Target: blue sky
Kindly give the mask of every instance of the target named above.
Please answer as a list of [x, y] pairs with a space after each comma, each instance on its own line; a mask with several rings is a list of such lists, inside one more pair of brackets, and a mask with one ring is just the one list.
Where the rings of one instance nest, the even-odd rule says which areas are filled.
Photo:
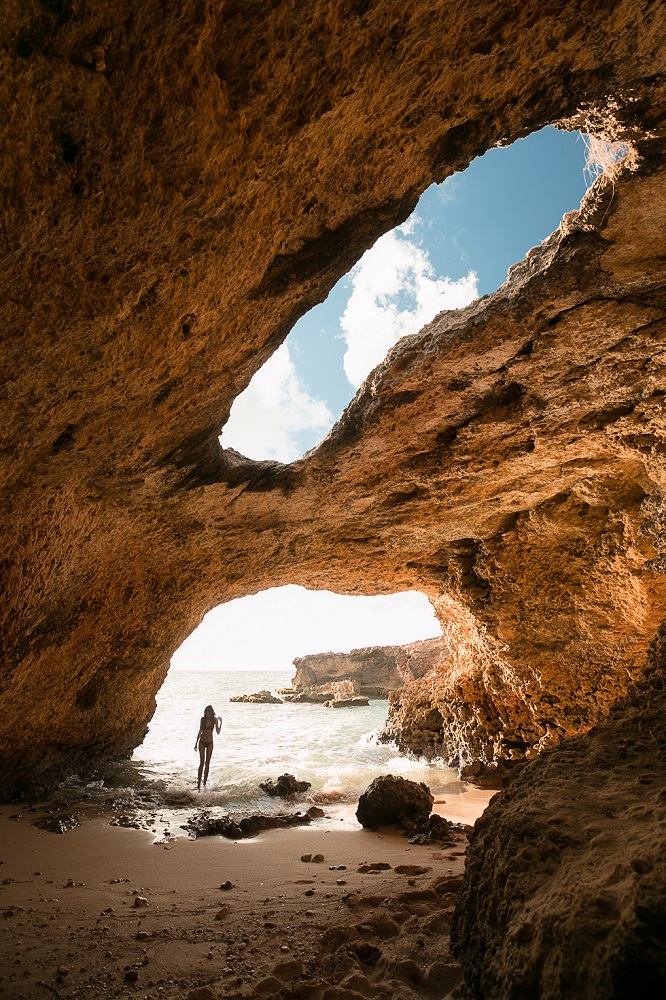
[[463, 306], [477, 296], [494, 291], [505, 281], [508, 268], [557, 228], [563, 215], [578, 206], [587, 186], [585, 175], [585, 146], [580, 133], [561, 132], [550, 126], [505, 148], [490, 150], [461, 173], [425, 191], [410, 221], [383, 237], [333, 289], [326, 301], [302, 318], [279, 349], [235, 403], [221, 439], [223, 446], [233, 447], [252, 458], [293, 461], [321, 440], [353, 397], [362, 380], [402, 335], [417, 332], [442, 309]]
[[[247, 389], [236, 401], [220, 441], [255, 459], [295, 460], [321, 440], [354, 395], [362, 380], [401, 336], [417, 332], [443, 308], [457, 308], [503, 284], [508, 268], [557, 228], [564, 213], [577, 208], [586, 189], [585, 146], [581, 135], [547, 128], [506, 148], [490, 150], [465, 171], [426, 191], [408, 223], [381, 238], [331, 292], [326, 301], [300, 320], [284, 343], [255, 376]], [[293, 657], [326, 650], [343, 651], [365, 645], [402, 643], [439, 634], [439, 626], [425, 596], [413, 593], [355, 598], [285, 586], [215, 608], [173, 657], [174, 669], [248, 669], [288, 667]]]

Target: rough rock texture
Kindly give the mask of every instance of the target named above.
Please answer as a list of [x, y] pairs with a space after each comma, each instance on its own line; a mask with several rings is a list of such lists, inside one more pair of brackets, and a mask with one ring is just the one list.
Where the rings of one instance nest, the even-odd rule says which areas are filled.
[[323, 814], [314, 807], [303, 814], [299, 812], [287, 814], [273, 815], [254, 815], [235, 820], [228, 816], [212, 816], [204, 811], [193, 816], [183, 827], [195, 838], [210, 836], [221, 836], [234, 840], [251, 838], [266, 830], [308, 825]]
[[[212, 606], [269, 586], [293, 583], [363, 594], [419, 588], [436, 603], [451, 652], [441, 679], [409, 690], [394, 711], [394, 730], [405, 739], [425, 703], [437, 705], [451, 755], [489, 758], [518, 752], [593, 723], [644, 667], [646, 646], [666, 608], [663, 555], [664, 435], [664, 220], [663, 127], [666, 57], [663, 5], [640, 0], [610, 2], [433, 0], [288, 0], [257, 2], [15, 0], [0, 18], [0, 195], [2, 266], [1, 572], [0, 795], [130, 750], [141, 740], [172, 653]], [[640, 163], [514, 272], [503, 289], [401, 343], [367, 381], [329, 438], [311, 455], [287, 468], [221, 451], [216, 439], [233, 400], [303, 312], [318, 301], [378, 235], [405, 218], [426, 186], [466, 166], [475, 155], [554, 121], [634, 140]]]
[[272, 797], [292, 798], [297, 794], [304, 793], [311, 787], [311, 783], [299, 780], [293, 775], [285, 773], [277, 778], [274, 782], [271, 778], [264, 782], [260, 783], [259, 787], [265, 792]]
[[494, 798], [472, 833], [463, 888], [459, 898], [453, 932], [473, 996], [479, 1000], [624, 1000], [661, 997], [666, 979], [666, 695], [663, 670], [666, 641], [663, 632], [658, 641], [663, 666], [653, 685], [635, 693], [589, 733], [571, 738], [525, 766], [506, 791]]
[[281, 699], [276, 697], [268, 690], [264, 690], [251, 694], [242, 695], [228, 698], [230, 702], [239, 703], [264, 704], [282, 704]]
[[357, 681], [349, 679], [332, 681], [319, 685], [306, 686], [292, 694], [285, 694], [284, 701], [299, 703], [315, 703], [322, 704], [330, 700], [351, 697], [360, 693], [360, 686]]
[[434, 801], [429, 789], [422, 781], [418, 783], [402, 777], [388, 774], [377, 777], [360, 796], [356, 814], [357, 819], [363, 827], [374, 829], [393, 823], [408, 823], [413, 830], [414, 825], [425, 821], [429, 818]]
[[410, 680], [424, 676], [445, 658], [448, 651], [443, 639], [435, 638], [403, 645], [372, 647], [353, 650], [349, 653], [330, 653], [314, 654], [298, 657], [292, 662], [297, 670], [291, 686], [298, 689], [325, 684], [349, 677], [359, 683], [359, 692], [367, 695], [376, 694], [385, 695]]
[[360, 707], [365, 707], [369, 705], [369, 698], [362, 696], [351, 696], [347, 697], [340, 697], [324, 702], [324, 707], [335, 708]]

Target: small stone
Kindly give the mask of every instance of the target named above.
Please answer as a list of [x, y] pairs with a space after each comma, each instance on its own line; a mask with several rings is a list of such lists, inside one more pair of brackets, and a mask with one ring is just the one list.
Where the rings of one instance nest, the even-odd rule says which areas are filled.
[[305, 911], [305, 916], [310, 917], [315, 915], [315, 911], [311, 909], [309, 909]]
[[336, 885], [343, 886], [347, 884], [345, 879], [337, 879], [336, 881]]
[[310, 854], [303, 854], [300, 860], [305, 863], [309, 863], [312, 859], [312, 855]]
[[220, 886], [220, 890], [228, 891], [234, 888], [234, 884], [229, 880], [224, 881]]
[[138, 895], [134, 898], [134, 908], [142, 908], [148, 906], [148, 898]]
[[43, 873], [40, 871], [35, 871], [33, 874], [33, 876], [41, 876]]
[[135, 935], [136, 940], [144, 940], [148, 939], [149, 935], [146, 931], [141, 930], [137, 932], [136, 937]]
[[314, 889], [311, 888], [306, 890], [305, 891], [304, 895], [307, 896], [313, 896], [314, 894]]
[[130, 968], [125, 970], [124, 979], [129, 982], [135, 982], [138, 980], [139, 976], [138, 970], [135, 968]]
[[315, 854], [311, 859], [312, 863], [321, 863], [325, 860], [323, 854]]
[[60, 965], [57, 970], [57, 974], [60, 976], [65, 976], [69, 975], [70, 971], [69, 967], [62, 965]]

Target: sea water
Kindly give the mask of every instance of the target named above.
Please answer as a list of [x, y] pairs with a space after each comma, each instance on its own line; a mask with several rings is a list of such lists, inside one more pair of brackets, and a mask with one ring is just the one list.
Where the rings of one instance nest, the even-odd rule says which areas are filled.
[[193, 747], [205, 706], [210, 703], [222, 718], [222, 731], [216, 736], [206, 794], [208, 801], [239, 811], [258, 808], [266, 811], [267, 801], [258, 784], [287, 772], [311, 783], [310, 795], [323, 801], [354, 801], [378, 774], [393, 773], [429, 784], [435, 796], [457, 780], [455, 772], [439, 764], [427, 764], [397, 753], [396, 745], [379, 743], [375, 735], [387, 717], [387, 699], [370, 699], [368, 706], [333, 709], [314, 703], [255, 704], [230, 702], [230, 697], [290, 686], [293, 671], [252, 672], [171, 671], [157, 697], [157, 708], [144, 743], [134, 752], [134, 760], [147, 776], [164, 780], [172, 790], [195, 790], [199, 755]]
[[[142, 746], [137, 747], [131, 759], [104, 770], [97, 781], [86, 784], [86, 798], [104, 802], [109, 794], [129, 807], [191, 809], [198, 806], [234, 814], [273, 813], [284, 809], [284, 801], [267, 796], [259, 784], [287, 772], [311, 784], [306, 801], [327, 805], [354, 802], [376, 776], [388, 773], [427, 783], [436, 799], [446, 796], [447, 802], [470, 792], [469, 786], [457, 780], [456, 772], [439, 762], [427, 762], [402, 755], [393, 743], [380, 743], [376, 736], [387, 716], [388, 700], [373, 697], [367, 706], [334, 709], [318, 704], [254, 704], [230, 702], [230, 697], [290, 686], [293, 671], [239, 672], [203, 671], [171, 671], [157, 696], [157, 708]], [[204, 707], [210, 703], [222, 720], [221, 734], [214, 736], [214, 748], [206, 790], [197, 791], [198, 752], [194, 747]]]

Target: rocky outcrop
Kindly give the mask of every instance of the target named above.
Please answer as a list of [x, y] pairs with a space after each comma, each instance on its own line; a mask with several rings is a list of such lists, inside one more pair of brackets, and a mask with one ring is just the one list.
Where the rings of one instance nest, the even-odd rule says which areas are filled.
[[663, 943], [666, 906], [666, 692], [663, 671], [587, 734], [570, 738], [524, 767], [507, 790], [494, 798], [471, 835], [464, 885], [458, 899], [453, 934], [475, 1000], [506, 1000], [517, 997], [537, 997], [541, 1000], [580, 1000], [661, 996], [666, 978], [666, 950]]
[[254, 815], [235, 820], [228, 816], [212, 816], [204, 810], [191, 817], [183, 827], [194, 838], [213, 836], [220, 836], [235, 840], [251, 838], [268, 829], [280, 829], [308, 825], [315, 819], [323, 815], [321, 810], [313, 807], [303, 814], [299, 812], [287, 814], [271, 815]]
[[262, 704], [282, 704], [282, 699], [275, 697], [269, 690], [263, 690], [253, 694], [249, 694], [231, 697], [229, 699], [230, 702], [239, 703]]
[[349, 678], [358, 684], [358, 692], [364, 695], [386, 697], [388, 692], [400, 687], [407, 681], [422, 677], [445, 659], [448, 651], [445, 642], [437, 637], [399, 646], [384, 646], [355, 649], [348, 653], [332, 653], [312, 654], [297, 658], [293, 662], [297, 671], [291, 685], [297, 689], [305, 689], [317, 685], [325, 685]]
[[369, 706], [369, 700], [367, 697], [359, 696], [350, 696], [346, 697], [340, 697], [324, 702], [324, 707], [335, 708], [364, 707]]
[[310, 685], [296, 691], [292, 694], [284, 694], [284, 700], [288, 702], [324, 704], [328, 701], [357, 696], [360, 692], [360, 686], [357, 681], [348, 679], [337, 681], [331, 681], [318, 685]]
[[259, 787], [271, 797], [278, 797], [287, 799], [292, 798], [296, 795], [307, 791], [311, 786], [310, 782], [297, 780], [294, 775], [284, 773], [274, 781], [270, 779], [264, 782], [260, 783]]
[[[628, 0], [605, 4], [472, 2], [444, 0], [203, 5], [188, 1], [84, 5], [24, 1], [4, 10], [0, 28], [0, 146], [2, 270], [1, 578], [0, 793], [5, 796], [125, 752], [141, 742], [171, 655], [212, 606], [287, 582], [365, 595], [419, 588], [436, 605], [450, 653], [439, 676], [409, 684], [393, 708], [392, 725], [399, 740], [429, 727], [451, 758], [523, 756], [593, 724], [644, 670], [647, 645], [666, 610], [664, 361], [664, 5]], [[217, 443], [233, 400], [303, 312], [317, 303], [378, 235], [405, 219], [426, 186], [463, 168], [482, 151], [554, 122], [633, 141], [637, 169], [596, 190], [582, 212], [514, 269], [505, 287], [458, 313], [442, 314], [418, 335], [400, 342], [373, 373], [325, 442], [298, 463], [252, 462]]]
[[428, 787], [422, 782], [418, 783], [402, 777], [388, 774], [377, 777], [360, 796], [356, 816], [360, 824], [365, 828], [376, 829], [393, 823], [408, 824], [412, 830], [416, 824], [427, 822], [433, 806], [434, 799]]

